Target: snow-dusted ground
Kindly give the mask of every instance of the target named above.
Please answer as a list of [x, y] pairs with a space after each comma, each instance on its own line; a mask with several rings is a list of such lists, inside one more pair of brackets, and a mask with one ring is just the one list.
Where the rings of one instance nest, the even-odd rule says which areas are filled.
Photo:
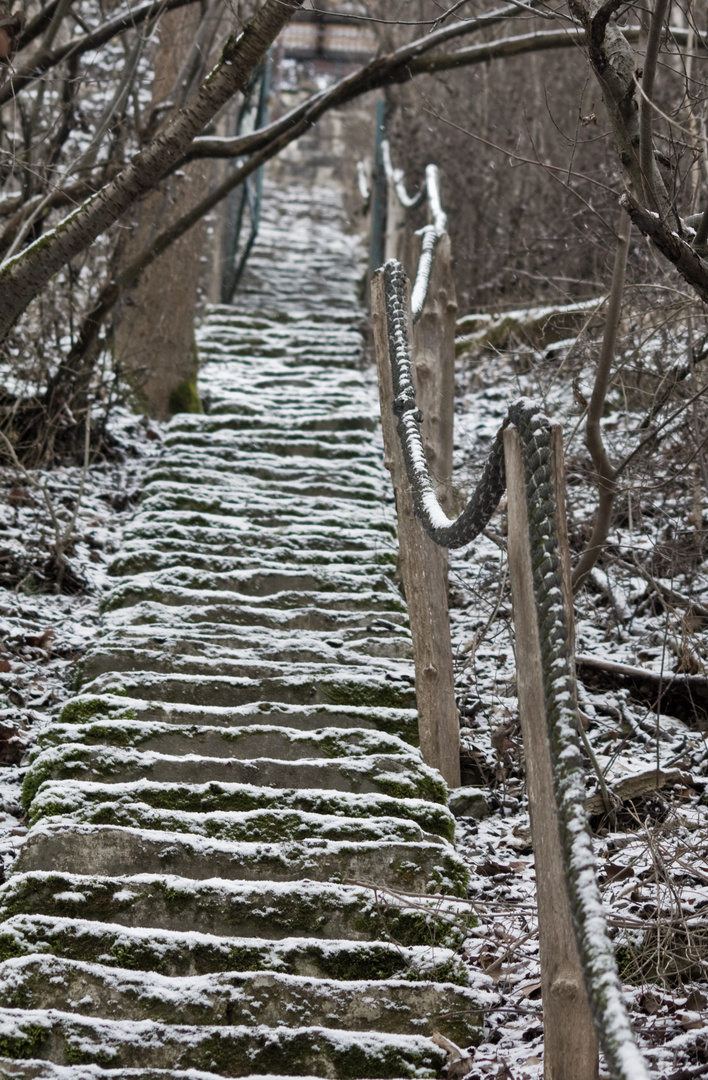
[[[691, 717], [676, 718], [669, 707], [657, 714], [627, 688], [593, 685], [586, 672], [579, 682], [580, 706], [588, 721], [588, 737], [610, 790], [622, 779], [660, 767], [675, 774], [671, 785], [622, 806], [613, 831], [600, 816], [595, 844], [607, 913], [623, 968], [633, 1021], [656, 1076], [686, 1078], [708, 1072], [708, 996], [705, 991], [708, 962], [708, 864], [705, 733]], [[478, 1048], [471, 1077], [541, 1078], [543, 1041], [534, 872], [523, 778], [523, 756], [518, 720], [511, 602], [503, 538], [504, 504], [488, 530], [470, 549], [451, 553], [452, 626], [466, 783], [487, 784], [488, 818], [459, 820], [457, 841], [473, 872], [470, 896], [481, 919], [478, 932], [465, 946], [465, 956], [493, 976], [504, 1006], [489, 1017], [489, 1040]], [[696, 529], [696, 486], [686, 484], [680, 454], [688, 438], [683, 414], [665, 443], [640, 465], [619, 500], [619, 521], [609, 537], [607, 556], [576, 600], [577, 652], [664, 673], [667, 687], [674, 671], [705, 673], [708, 600], [706, 491], [702, 492], [703, 524]], [[595, 498], [582, 443], [581, 410], [570, 387], [573, 375], [588, 379], [592, 368], [572, 353], [577, 344], [565, 341], [544, 352], [518, 348], [505, 353], [469, 352], [459, 358], [456, 428], [456, 487], [469, 492], [509, 402], [522, 394], [542, 400], [547, 413], [565, 424], [569, 529], [577, 555], [594, 511]], [[603, 430], [615, 462], [635, 447], [646, 407], [625, 408], [620, 386], [611, 391]], [[588, 764], [588, 795], [598, 787]], [[622, 523], [622, 500], [631, 508]]]
[[[160, 424], [117, 409], [110, 422], [111, 459], [89, 463], [72, 538], [67, 550], [71, 571], [62, 593], [54, 593], [52, 574], [47, 567], [54, 535], [44, 496], [15, 465], [5, 464], [0, 470], [0, 706], [0, 854], [3, 878], [26, 831], [19, 795], [26, 768], [24, 750], [55, 716], [70, 695], [75, 664], [97, 638], [100, 600], [112, 585], [106, 567], [119, 544], [123, 526], [140, 499], [143, 477], [161, 447]], [[66, 521], [73, 515], [84, 472], [83, 466], [67, 465], [30, 474], [39, 483], [45, 484], [59, 520]]]

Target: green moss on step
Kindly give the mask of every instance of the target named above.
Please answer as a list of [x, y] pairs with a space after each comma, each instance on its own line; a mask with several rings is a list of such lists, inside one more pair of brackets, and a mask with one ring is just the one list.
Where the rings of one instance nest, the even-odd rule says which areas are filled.
[[333, 705], [354, 706], [366, 706], [376, 708], [387, 708], [398, 709], [415, 708], [415, 691], [411, 688], [401, 689], [392, 684], [367, 683], [363, 681], [341, 682], [329, 681], [319, 686], [327, 702]]
[[20, 956], [26, 955], [30, 950], [18, 940], [14, 934], [0, 933], [0, 962]]
[[45, 1027], [37, 1024], [26, 1024], [15, 1034], [0, 1034], [0, 1056], [18, 1060], [29, 1059], [40, 1056], [41, 1049], [49, 1033]]
[[107, 1051], [101, 1050], [94, 1045], [79, 1043], [73, 1043], [70, 1038], [66, 1038], [63, 1045], [63, 1056], [67, 1064], [95, 1064], [102, 1068], [109, 1068], [116, 1065], [115, 1055]]
[[66, 723], [85, 723], [97, 715], [108, 716], [111, 712], [111, 704], [102, 698], [92, 698], [90, 699], [75, 699], [68, 702], [62, 709], [59, 716], [59, 722]]
[[28, 810], [41, 784], [50, 779], [59, 779], [74, 778], [87, 770], [90, 761], [92, 770], [102, 776], [109, 776], [123, 766], [108, 759], [103, 762], [91, 761], [91, 752], [89, 748], [73, 746], [65, 758], [58, 758], [51, 752], [41, 755], [33, 761], [26, 775], [22, 789], [21, 801], [24, 809]]

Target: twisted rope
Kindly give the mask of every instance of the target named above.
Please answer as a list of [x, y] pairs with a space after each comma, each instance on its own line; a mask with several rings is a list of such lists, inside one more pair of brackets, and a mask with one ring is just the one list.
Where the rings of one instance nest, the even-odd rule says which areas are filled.
[[597, 881], [591, 837], [584, 805], [585, 793], [582, 756], [577, 741], [577, 713], [574, 666], [562, 590], [562, 570], [552, 472], [551, 423], [535, 403], [523, 398], [512, 405], [495, 439], [481, 477], [465, 509], [452, 521], [440, 506], [432, 484], [419, 427], [422, 417], [416, 405], [410, 354], [405, 272], [399, 263], [392, 259], [383, 267], [388, 341], [399, 435], [416, 513], [428, 535], [440, 546], [462, 547], [481, 533], [493, 514], [506, 487], [503, 444], [503, 430], [511, 424], [519, 431], [524, 466], [534, 591], [541, 646], [544, 694], [565, 872], [577, 944], [597, 1035], [613, 1080], [648, 1080], [648, 1073], [629, 1021]]

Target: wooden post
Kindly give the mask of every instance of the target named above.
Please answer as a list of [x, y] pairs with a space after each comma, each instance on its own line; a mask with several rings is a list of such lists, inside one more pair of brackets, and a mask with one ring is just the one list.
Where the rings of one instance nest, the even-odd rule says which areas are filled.
[[[598, 1080], [598, 1047], [575, 940], [562, 858], [558, 819], [553, 792], [552, 771], [541, 666], [540, 636], [534, 595], [524, 472], [519, 434], [511, 427], [504, 432], [504, 442], [508, 500], [508, 552], [516, 641], [517, 688], [523, 741], [537, 890], [544, 1028], [544, 1080]], [[559, 426], [553, 427], [554, 485], [558, 508], [560, 541], [567, 565], [567, 539], [565, 517], [562, 432]], [[563, 593], [570, 627], [572, 620], [569, 566], [563, 570]]]
[[387, 261], [394, 258], [403, 263], [404, 259], [404, 249], [406, 240], [405, 227], [405, 209], [401, 204], [396, 193], [394, 184], [389, 181], [387, 185], [387, 193], [385, 227], [385, 260]]
[[[450, 788], [460, 787], [459, 722], [455, 699], [447, 594], [447, 552], [435, 544], [425, 533], [415, 514], [396, 427], [397, 421], [393, 411], [393, 391], [386, 325], [383, 271], [379, 270], [373, 275], [371, 303], [378, 372], [386, 466], [391, 472], [396, 500], [401, 573], [412, 632], [421, 751], [425, 762], [439, 769]], [[413, 337], [409, 325], [409, 341]]]
[[455, 287], [451, 269], [450, 237], [445, 233], [437, 243], [426, 304], [420, 319], [413, 329], [412, 353], [416, 386], [416, 399], [423, 416], [422, 437], [428, 463], [439, 501], [448, 514], [452, 514], [453, 504], [451, 480], [452, 476], [454, 416], [455, 339], [457, 306]]

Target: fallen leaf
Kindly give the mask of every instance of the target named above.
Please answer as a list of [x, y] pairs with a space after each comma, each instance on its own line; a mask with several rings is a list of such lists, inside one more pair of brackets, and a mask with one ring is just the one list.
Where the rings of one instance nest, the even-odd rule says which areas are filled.
[[507, 864], [502, 864], [490, 859], [480, 864], [476, 868], [478, 873], [487, 876], [491, 877], [499, 875], [507, 875], [513, 872], [511, 866]]
[[634, 876], [634, 870], [629, 866], [624, 866], [608, 862], [604, 862], [603, 866], [606, 876], [599, 880], [599, 884], [604, 885], [613, 882], [621, 881]]
[[473, 1058], [444, 1036], [435, 1028], [430, 1037], [432, 1042], [448, 1053], [448, 1060], [446, 1074], [449, 1080], [460, 1080], [469, 1073], [473, 1066]]
[[647, 992], [640, 997], [639, 1002], [640, 1008], [649, 1015], [653, 1015], [657, 1013], [661, 1007], [662, 1003], [662, 999], [657, 993]]
[[694, 989], [688, 996], [683, 1006], [685, 1010], [693, 1012], [699, 1012], [705, 1009], [708, 1005], [708, 999], [705, 994], [696, 989]]

